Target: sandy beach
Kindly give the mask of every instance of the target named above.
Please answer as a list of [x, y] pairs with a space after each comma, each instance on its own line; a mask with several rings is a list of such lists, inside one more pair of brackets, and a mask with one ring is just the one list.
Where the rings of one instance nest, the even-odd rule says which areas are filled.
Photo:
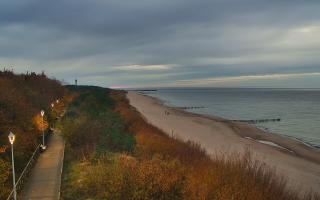
[[288, 179], [288, 183], [291, 189], [299, 191], [307, 191], [311, 190], [320, 192], [320, 154], [319, 150], [310, 147], [298, 141], [275, 134], [268, 133], [251, 125], [239, 122], [235, 122], [217, 117], [211, 116], [205, 116], [191, 113], [181, 110], [165, 106], [162, 102], [154, 98], [130, 91], [127, 96], [130, 101], [130, 104], [138, 110], [148, 122], [162, 130], [169, 135], [175, 136], [185, 140], [190, 140], [199, 143], [211, 155], [221, 152], [231, 153], [234, 152], [244, 152], [248, 147], [254, 158], [262, 162], [275, 169], [278, 174], [283, 176]]

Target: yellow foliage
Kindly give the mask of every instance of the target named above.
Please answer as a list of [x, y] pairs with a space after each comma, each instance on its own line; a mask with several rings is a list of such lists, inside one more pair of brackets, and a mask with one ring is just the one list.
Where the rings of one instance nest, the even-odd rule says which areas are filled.
[[0, 148], [0, 153], [5, 153], [7, 148], [9, 147], [6, 145], [1, 147]]
[[45, 117], [42, 118], [41, 114], [40, 113], [38, 114], [35, 116], [34, 115], [33, 122], [34, 124], [39, 131], [43, 131], [47, 129], [49, 126], [49, 125]]

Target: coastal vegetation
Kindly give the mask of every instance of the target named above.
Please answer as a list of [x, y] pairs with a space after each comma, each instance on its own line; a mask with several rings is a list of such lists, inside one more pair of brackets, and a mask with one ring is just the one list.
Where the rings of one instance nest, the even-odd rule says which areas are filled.
[[67, 142], [64, 174], [63, 179], [62, 198], [66, 200], [73, 199], [190, 199], [214, 199], [221, 200], [225, 199], [268, 200], [274, 199], [293, 200], [320, 199], [315, 193], [302, 194], [291, 190], [287, 187], [285, 179], [276, 175], [274, 171], [267, 166], [252, 159], [249, 151], [244, 155], [237, 154], [209, 156], [201, 146], [191, 141], [183, 141], [178, 138], [173, 138], [165, 134], [160, 130], [146, 122], [144, 118], [129, 104], [124, 91], [117, 91], [93, 87], [70, 87], [69, 89], [74, 92], [75, 98], [60, 125], [64, 136]]
[[[53, 121], [62, 111], [64, 109], [65, 103], [64, 97], [67, 91], [65, 87], [60, 84], [59, 81], [47, 78], [45, 74], [28, 73], [18, 75], [8, 70], [0, 71], [0, 189], [0, 199], [6, 199], [12, 188], [11, 159], [11, 152], [8, 139], [8, 135], [11, 130], [16, 136], [14, 147], [15, 159], [15, 166], [16, 176], [18, 177], [27, 163], [34, 150], [41, 141], [42, 129], [47, 130], [48, 127]], [[40, 112], [42, 109], [45, 111], [44, 126], [42, 126]], [[60, 103], [58, 104], [52, 109], [50, 104], [58, 98], [60, 98]]]
[[[246, 200], [313, 200], [320, 199], [319, 195], [311, 192], [302, 194], [287, 187], [286, 180], [276, 175], [273, 169], [252, 159], [248, 150], [245, 155], [233, 154], [226, 154], [208, 155], [200, 145], [191, 141], [183, 141], [178, 138], [171, 137], [148, 123], [144, 117], [129, 104], [125, 91], [119, 91], [90, 86], [63, 86], [56, 80], [49, 79], [43, 74], [31, 73], [16, 75], [6, 70], [0, 73], [0, 199], [6, 199], [12, 187], [11, 176], [11, 163], [10, 150], [7, 136], [10, 130], [16, 134], [15, 155], [17, 177], [20, 174], [32, 153], [41, 140], [42, 129], [47, 131], [56, 118], [62, 116], [56, 127], [60, 130], [66, 142], [66, 148], [62, 181], [62, 199], [67, 200], [80, 199], [138, 199], [208, 199], [223, 200], [227, 199]], [[39, 121], [43, 120], [39, 114], [41, 109], [45, 110], [46, 116], [44, 125]], [[52, 108], [50, 104], [58, 98], [61, 101]]]

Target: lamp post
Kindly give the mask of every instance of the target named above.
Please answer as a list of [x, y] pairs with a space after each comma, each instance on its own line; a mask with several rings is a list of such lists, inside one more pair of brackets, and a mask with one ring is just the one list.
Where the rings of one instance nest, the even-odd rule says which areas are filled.
[[11, 144], [12, 161], [12, 166], [13, 182], [13, 190], [14, 200], [18, 199], [17, 198], [16, 191], [15, 176], [14, 158], [13, 148], [13, 144], [15, 139], [15, 136], [11, 131], [8, 136], [10, 144]]
[[[53, 118], [55, 116], [53, 115], [54, 113], [54, 103], [51, 103], [52, 113]], [[54, 118], [53, 120], [52, 128], [54, 131]]]
[[42, 140], [42, 146], [41, 146], [43, 150], [46, 149], [44, 138], [44, 118], [43, 120], [45, 112], [42, 110], [41, 109], [41, 113], [40, 111], [42, 118], [42, 137], [43, 135]]
[[[60, 100], [61, 99], [56, 99], [56, 104], [59, 104]], [[57, 113], [57, 118], [61, 117], [61, 112], [60, 115], [58, 113], [60, 112]]]

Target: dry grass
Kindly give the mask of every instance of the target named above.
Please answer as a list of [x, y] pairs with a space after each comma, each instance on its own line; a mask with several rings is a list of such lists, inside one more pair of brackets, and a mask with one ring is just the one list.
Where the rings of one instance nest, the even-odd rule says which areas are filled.
[[[153, 160], [154, 157], [161, 158], [156, 162], [162, 163], [179, 162], [176, 166], [177, 175], [183, 180], [178, 187], [181, 199], [214, 199], [259, 200], [272, 200], [276, 199], [291, 200], [299, 200], [320, 199], [318, 195], [311, 193], [304, 195], [294, 191], [290, 191], [287, 187], [286, 180], [282, 177], [277, 176], [273, 170], [264, 164], [253, 160], [248, 151], [245, 155], [218, 155], [214, 158], [210, 158], [200, 146], [192, 142], [184, 142], [176, 138], [171, 138], [158, 129], [147, 123], [142, 117], [129, 103], [125, 96], [124, 92], [114, 91], [112, 94], [113, 99], [117, 102], [116, 111], [122, 115], [128, 126], [128, 129], [136, 135], [137, 147], [136, 146], [135, 157], [141, 162], [140, 165], [149, 160]], [[160, 170], [158, 176], [166, 172]], [[168, 178], [172, 176], [168, 174]]]
[[[121, 149], [105, 148], [104, 152], [89, 159], [78, 159], [67, 154], [69, 162], [64, 173], [62, 195], [64, 200], [73, 199], [80, 199], [147, 200], [151, 199], [162, 200], [177, 200], [182, 199], [191, 200], [305, 200], [320, 199], [319, 197], [312, 193], [302, 195], [287, 189], [285, 179], [276, 175], [272, 169], [252, 159], [249, 150], [244, 155], [232, 154], [228, 155], [217, 153], [215, 157], [209, 156], [201, 146], [192, 142], [185, 142], [177, 138], [171, 138], [160, 130], [149, 124], [142, 117], [134, 108], [130, 106], [124, 92], [114, 91], [110, 94], [115, 103], [114, 112], [121, 114], [122, 118], [115, 124], [122, 124], [126, 127], [120, 126], [114, 127], [113, 132], [121, 138], [120, 135], [132, 133], [135, 138], [135, 145], [132, 151], [121, 151]], [[90, 141], [91, 131], [83, 128], [77, 129], [71, 128], [75, 133], [86, 141]], [[74, 145], [81, 150], [87, 146], [81, 143]], [[84, 134], [78, 135], [81, 129], [85, 129]], [[90, 150], [91, 154], [96, 155], [96, 150]], [[118, 131], [119, 127], [123, 127], [126, 131]], [[96, 136], [101, 136], [101, 132]], [[110, 143], [109, 147], [114, 146]]]

